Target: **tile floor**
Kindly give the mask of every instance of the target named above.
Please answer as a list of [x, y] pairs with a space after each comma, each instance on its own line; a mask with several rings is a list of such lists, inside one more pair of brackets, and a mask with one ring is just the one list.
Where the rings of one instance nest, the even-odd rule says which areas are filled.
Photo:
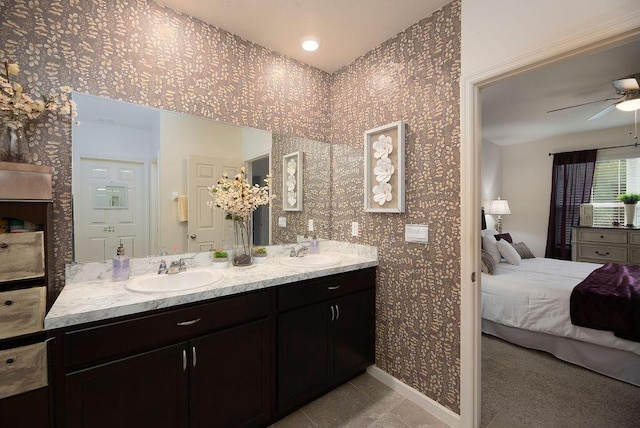
[[367, 427], [376, 428], [448, 428], [448, 425], [391, 389], [370, 375], [365, 373], [312, 402], [283, 419], [273, 424], [270, 428], [329, 428], [344, 427], [363, 428]]

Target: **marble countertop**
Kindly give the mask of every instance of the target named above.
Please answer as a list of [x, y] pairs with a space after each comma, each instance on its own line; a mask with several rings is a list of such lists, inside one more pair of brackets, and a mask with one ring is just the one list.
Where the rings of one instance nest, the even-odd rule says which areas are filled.
[[[63, 289], [45, 319], [45, 331], [94, 321], [107, 319], [216, 298], [329, 275], [378, 266], [377, 249], [373, 247], [323, 240], [320, 244], [320, 254], [337, 256], [341, 260], [337, 265], [319, 268], [301, 268], [282, 265], [278, 258], [285, 256], [285, 251], [279, 246], [269, 247], [269, 255], [265, 263], [257, 263], [247, 267], [230, 267], [220, 270], [224, 275], [222, 280], [207, 286], [178, 292], [144, 293], [132, 292], [125, 288], [127, 281], [113, 281], [106, 263], [95, 263], [83, 265], [75, 265], [67, 271], [67, 284]], [[157, 257], [145, 259], [132, 259], [132, 277], [148, 273], [152, 269], [157, 269]], [[211, 268], [208, 254], [200, 254], [196, 265], [198, 269]], [[163, 257], [168, 263], [181, 255]]]

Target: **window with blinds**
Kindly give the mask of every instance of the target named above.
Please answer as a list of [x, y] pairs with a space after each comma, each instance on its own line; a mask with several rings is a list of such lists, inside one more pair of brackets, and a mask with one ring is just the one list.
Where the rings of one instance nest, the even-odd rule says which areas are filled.
[[619, 194], [626, 193], [640, 193], [640, 158], [633, 158], [629, 159], [603, 160], [596, 162], [592, 192], [591, 197], [591, 202], [594, 207], [594, 226], [611, 226], [613, 222], [618, 222], [622, 225], [625, 225], [624, 210], [624, 205], [616, 199]]

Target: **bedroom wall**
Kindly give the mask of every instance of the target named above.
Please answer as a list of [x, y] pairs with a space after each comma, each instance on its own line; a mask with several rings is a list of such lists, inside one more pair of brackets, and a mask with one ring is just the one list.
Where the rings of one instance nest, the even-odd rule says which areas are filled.
[[[632, 144], [636, 141], [629, 135], [630, 127], [620, 127], [605, 130], [574, 134], [540, 140], [524, 144], [502, 147], [503, 167], [502, 183], [504, 198], [508, 199], [512, 214], [504, 217], [503, 231], [511, 233], [514, 240], [525, 242], [537, 257], [543, 257], [545, 252], [550, 202], [551, 180], [553, 157], [547, 154], [553, 153], [610, 146]], [[618, 156], [623, 157], [628, 154], [640, 155], [640, 148], [629, 148], [600, 151], [597, 156]]]
[[[503, 173], [503, 160], [502, 147], [493, 143], [490, 140], [482, 139], [482, 156], [481, 163], [482, 167], [481, 182], [481, 203], [487, 212], [491, 206], [491, 201], [500, 197], [504, 199], [509, 199], [503, 193], [502, 179]], [[487, 228], [491, 228], [495, 227], [496, 219], [490, 215], [486, 215]], [[503, 216], [503, 229], [506, 230], [506, 223], [505, 221], [508, 216]]]

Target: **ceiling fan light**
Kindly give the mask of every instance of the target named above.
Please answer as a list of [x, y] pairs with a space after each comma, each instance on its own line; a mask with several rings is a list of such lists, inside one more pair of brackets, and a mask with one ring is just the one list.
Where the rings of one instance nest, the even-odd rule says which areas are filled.
[[640, 93], [632, 94], [627, 95], [625, 100], [617, 104], [616, 103], [616, 108], [622, 111], [630, 112], [633, 111], [640, 110]]

